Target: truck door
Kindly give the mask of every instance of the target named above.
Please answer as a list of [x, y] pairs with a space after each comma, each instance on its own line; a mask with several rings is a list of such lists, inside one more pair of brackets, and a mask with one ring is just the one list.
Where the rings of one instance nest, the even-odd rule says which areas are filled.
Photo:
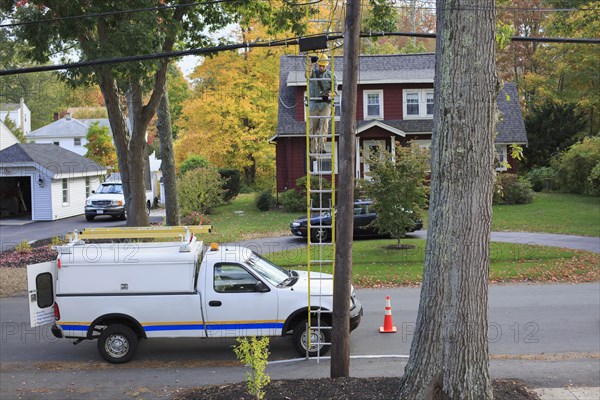
[[37, 264], [27, 266], [28, 288], [28, 293], [30, 316], [30, 321], [31, 327], [46, 325], [55, 321], [54, 315], [55, 283], [57, 272], [57, 265], [56, 261]]
[[213, 263], [212, 277], [206, 280], [205, 301], [205, 308], [207, 315], [206, 325], [208, 335], [215, 337], [263, 336], [280, 335], [284, 321], [278, 321], [278, 299], [277, 290], [261, 280], [242, 264], [230, 262]]

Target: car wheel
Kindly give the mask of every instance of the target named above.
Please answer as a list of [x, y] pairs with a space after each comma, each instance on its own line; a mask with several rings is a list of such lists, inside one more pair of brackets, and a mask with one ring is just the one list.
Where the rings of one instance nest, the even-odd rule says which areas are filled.
[[138, 338], [131, 328], [127, 326], [119, 324], [113, 324], [115, 325], [110, 325], [103, 330], [98, 340], [98, 351], [103, 358], [110, 363], [117, 364], [125, 363], [131, 360], [136, 350], [138, 342]]
[[[311, 322], [313, 327], [310, 334], [310, 349], [308, 352], [308, 357], [322, 356], [328, 352], [330, 348], [331, 338], [331, 330], [328, 324], [321, 320], [321, 329], [317, 329], [315, 326], [315, 322], [314, 318]], [[293, 339], [294, 345], [298, 353], [302, 356], [306, 356], [308, 344], [307, 325], [307, 321], [305, 318], [295, 326], [293, 333]]]
[[118, 219], [122, 220], [126, 220], [127, 218], [127, 214], [126, 210], [124, 210], [121, 215], [120, 215]]
[[331, 239], [331, 233], [330, 229], [324, 228], [315, 228], [311, 230], [311, 242], [314, 243], [326, 243], [330, 241]]
[[94, 216], [92, 215], [85, 215], [86, 220], [89, 222], [93, 221], [94, 220]]

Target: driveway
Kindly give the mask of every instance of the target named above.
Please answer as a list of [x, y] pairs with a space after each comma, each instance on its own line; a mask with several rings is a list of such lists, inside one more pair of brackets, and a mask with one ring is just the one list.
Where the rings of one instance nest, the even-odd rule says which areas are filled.
[[[0, 251], [9, 250], [19, 243], [26, 241], [34, 241], [46, 239], [66, 234], [75, 230], [81, 231], [86, 228], [99, 227], [114, 227], [125, 226], [126, 221], [115, 220], [110, 217], [97, 217], [94, 221], [90, 222], [86, 221], [85, 217], [82, 213], [81, 215], [53, 221], [36, 221], [13, 219], [0, 219]], [[152, 210], [150, 216], [150, 222], [163, 222], [164, 210]]]

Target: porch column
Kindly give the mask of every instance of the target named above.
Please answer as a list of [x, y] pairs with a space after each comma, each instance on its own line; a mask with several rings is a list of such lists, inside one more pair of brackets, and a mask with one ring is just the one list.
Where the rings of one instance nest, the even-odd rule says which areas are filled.
[[356, 140], [355, 146], [356, 152], [356, 156], [355, 161], [356, 159], [355, 166], [355, 177], [356, 179], [360, 179], [360, 163], [361, 165], [360, 156], [360, 139], [359, 137], [355, 137], [355, 142]]
[[395, 135], [392, 135], [391, 138], [391, 149], [392, 161], [395, 161]]

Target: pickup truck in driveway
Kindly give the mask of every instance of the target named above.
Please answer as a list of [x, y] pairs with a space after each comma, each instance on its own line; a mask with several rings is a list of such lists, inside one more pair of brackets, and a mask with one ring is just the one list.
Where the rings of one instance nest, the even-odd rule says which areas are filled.
[[[95, 217], [99, 216], [108, 215], [114, 218], [125, 220], [127, 216], [122, 182], [111, 181], [102, 183], [86, 200], [84, 212], [87, 221], [93, 221]], [[149, 214], [153, 199], [152, 196], [152, 191], [146, 191], [146, 205], [147, 213]]]
[[[244, 247], [213, 244], [207, 248], [193, 236], [188, 234], [180, 241], [173, 242], [88, 244], [76, 239], [69, 244], [57, 247], [59, 254], [56, 261], [28, 266], [28, 297], [32, 327], [51, 323], [54, 336], [79, 341], [97, 339], [99, 354], [110, 363], [124, 363], [132, 358], [140, 339], [189, 337], [212, 338], [253, 336], [291, 336], [296, 350], [303, 355], [313, 356], [327, 353], [331, 340], [331, 317], [333, 282], [330, 275], [306, 272], [283, 269]], [[350, 316], [351, 331], [359, 325], [363, 310], [352, 289]]]

